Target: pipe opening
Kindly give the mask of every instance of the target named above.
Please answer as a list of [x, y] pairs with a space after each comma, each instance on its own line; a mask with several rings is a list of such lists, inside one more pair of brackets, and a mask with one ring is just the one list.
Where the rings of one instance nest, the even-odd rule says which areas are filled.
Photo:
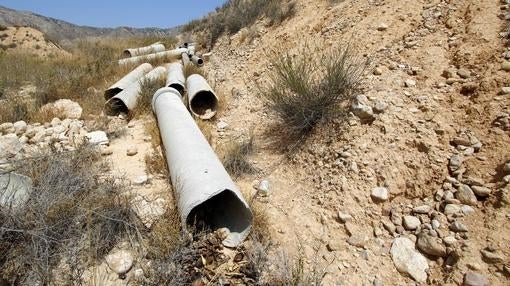
[[117, 88], [112, 88], [105, 91], [104, 96], [106, 100], [108, 100], [113, 97], [119, 93], [123, 91], [123, 89], [116, 87]]
[[171, 84], [167, 86], [173, 88], [177, 90], [181, 96], [182, 97], [184, 93], [185, 89], [183, 85], [177, 83], [173, 83], [175, 84]]
[[214, 94], [210, 91], [200, 91], [193, 97], [190, 103], [190, 108], [192, 112], [200, 116], [206, 115], [207, 114], [213, 112], [215, 113], [217, 109], [218, 101]]
[[226, 189], [222, 192], [212, 197], [201, 204], [193, 208], [187, 217], [186, 224], [193, 227], [195, 231], [214, 231], [221, 228], [227, 228], [232, 233], [241, 234], [247, 231], [251, 225], [252, 215], [248, 208], [243, 203], [231, 190]]
[[124, 50], [123, 52], [123, 56], [126, 57], [131, 57], [132, 56], [130, 51], [128, 50]]
[[199, 58], [197, 61], [197, 62], [199, 66], [203, 65], [203, 63], [204, 63], [202, 58]]
[[106, 109], [107, 114], [111, 116], [117, 115], [121, 113], [127, 113], [130, 111], [129, 110], [125, 103], [121, 100], [117, 98], [112, 98], [111, 100], [107, 102]]

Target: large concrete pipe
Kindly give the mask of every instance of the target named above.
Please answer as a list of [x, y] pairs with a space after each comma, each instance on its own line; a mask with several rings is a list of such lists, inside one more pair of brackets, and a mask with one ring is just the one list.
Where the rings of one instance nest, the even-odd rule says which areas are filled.
[[183, 227], [193, 226], [200, 230], [207, 230], [228, 229], [228, 234], [223, 244], [229, 247], [234, 247], [240, 244], [247, 236], [251, 228], [253, 215], [245, 200], [184, 105], [181, 96], [178, 91], [172, 88], [165, 87], [156, 92], [152, 101], [152, 106], [156, 115], [163, 144], [174, 191], [178, 200], [178, 207]]
[[139, 66], [107, 89], [104, 94], [105, 99], [107, 100], [111, 98], [125, 89], [132, 84], [136, 82], [141, 78], [147, 73], [153, 69], [152, 65], [148, 63], [144, 63]]
[[145, 47], [127, 49], [123, 51], [123, 55], [126, 57], [131, 57], [143, 55], [160, 52], [165, 51], [165, 46], [161, 43], [158, 42]]
[[194, 74], [187, 78], [186, 86], [187, 86], [189, 106], [192, 113], [202, 119], [206, 120], [212, 118], [216, 113], [219, 100], [215, 93], [204, 78], [200, 75]]
[[166, 51], [159, 52], [151, 54], [132, 57], [119, 60], [118, 63], [120, 65], [137, 64], [141, 62], [149, 61], [159, 59], [164, 59], [168, 60], [173, 59], [177, 59], [181, 57], [182, 53], [186, 53], [188, 50], [185, 48], [181, 48], [177, 49]]
[[106, 102], [106, 109], [109, 115], [115, 115], [121, 112], [127, 112], [135, 108], [141, 91], [142, 85], [147, 82], [153, 82], [164, 76], [167, 71], [165, 67], [160, 66], [155, 68], [139, 80], [131, 85], [121, 92], [116, 95]]
[[181, 63], [177, 62], [166, 65], [168, 72], [166, 83], [166, 86], [169, 87], [175, 88], [181, 95], [184, 94], [186, 80], [184, 75], [183, 66]]

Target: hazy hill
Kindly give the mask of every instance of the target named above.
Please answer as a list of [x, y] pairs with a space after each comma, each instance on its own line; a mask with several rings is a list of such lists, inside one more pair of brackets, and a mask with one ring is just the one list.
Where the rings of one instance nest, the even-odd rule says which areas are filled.
[[161, 36], [170, 34], [174, 35], [179, 31], [179, 27], [166, 29], [156, 28], [134, 28], [128, 27], [106, 28], [101, 28], [86, 26], [80, 26], [64, 21], [36, 14], [31, 12], [15, 10], [0, 6], [0, 25], [9, 26], [25, 26], [32, 27], [43, 32], [53, 39], [61, 40], [65, 39], [70, 40], [83, 37], [108, 37], [141, 36], [146, 36], [150, 35]]

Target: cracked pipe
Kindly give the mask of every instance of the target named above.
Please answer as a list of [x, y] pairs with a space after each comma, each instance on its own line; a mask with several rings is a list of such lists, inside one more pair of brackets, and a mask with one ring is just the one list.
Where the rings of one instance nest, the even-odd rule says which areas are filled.
[[208, 229], [213, 231], [224, 228], [228, 229], [228, 234], [223, 243], [226, 247], [234, 247], [240, 244], [249, 234], [252, 224], [253, 215], [245, 200], [184, 105], [181, 96], [178, 91], [172, 88], [165, 87], [157, 91], [152, 100], [152, 108], [156, 115], [173, 187], [178, 199], [178, 208], [183, 226], [195, 226], [199, 230]]
[[123, 51], [123, 55], [126, 57], [131, 57], [144, 55], [154, 53], [165, 51], [165, 46], [161, 43], [158, 42], [145, 47], [127, 49]]
[[141, 78], [147, 73], [153, 69], [152, 65], [148, 63], [144, 63], [139, 66], [126, 75], [121, 79], [111, 86], [104, 92], [104, 96], [106, 100], [111, 98], [125, 89], [130, 85], [136, 82]]
[[189, 107], [192, 113], [200, 118], [205, 120], [210, 119], [216, 114], [219, 101], [217, 96], [207, 82], [205, 78], [197, 74], [193, 74], [188, 77], [186, 83], [188, 94]]
[[181, 57], [182, 53], [185, 53], [189, 50], [185, 48], [180, 48], [172, 50], [171, 50], [154, 53], [146, 55], [137, 56], [129, 58], [122, 59], [118, 61], [119, 66], [120, 65], [137, 64], [141, 62], [154, 60], [159, 59], [177, 59]]
[[146, 82], [153, 82], [164, 76], [167, 71], [165, 67], [160, 66], [155, 68], [139, 80], [128, 87], [121, 92], [116, 95], [106, 102], [106, 109], [109, 115], [115, 115], [123, 112], [127, 113], [135, 108], [141, 91], [142, 85]]
[[180, 62], [176, 62], [166, 65], [166, 66], [168, 70], [168, 73], [166, 81], [166, 86], [174, 88], [182, 95], [184, 94], [186, 81], [183, 70], [183, 66]]

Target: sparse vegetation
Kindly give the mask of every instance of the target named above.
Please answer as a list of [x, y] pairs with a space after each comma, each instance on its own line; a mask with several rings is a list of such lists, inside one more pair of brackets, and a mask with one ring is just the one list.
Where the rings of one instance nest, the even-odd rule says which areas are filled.
[[293, 57], [289, 53], [282, 56], [275, 55], [273, 72], [267, 85], [260, 88], [262, 94], [270, 107], [276, 114], [282, 127], [278, 135], [287, 140], [295, 142], [305, 138], [321, 120], [327, 120], [334, 116], [346, 114], [344, 106], [358, 90], [362, 81], [364, 71], [368, 63], [366, 59], [359, 58], [348, 48], [343, 49], [338, 48], [329, 52], [316, 53], [312, 48], [307, 47], [300, 50], [297, 56]]
[[208, 39], [208, 45], [213, 46], [221, 35], [226, 32], [233, 35], [243, 28], [251, 26], [254, 23], [262, 16], [266, 16], [270, 24], [278, 24], [295, 14], [296, 7], [295, 2], [291, 1], [273, 0], [229, 0], [222, 6], [217, 8], [215, 12], [202, 19], [192, 21], [183, 27], [183, 32], [195, 32], [206, 31]]
[[154, 81], [143, 81], [141, 84], [140, 94], [137, 103], [136, 109], [130, 112], [130, 118], [138, 118], [144, 115], [152, 114], [152, 99], [156, 91], [161, 88], [165, 86], [166, 82], [166, 78], [164, 76]]
[[197, 65], [191, 64], [187, 64], [189, 65], [185, 65], [183, 70], [185, 77], [186, 78], [194, 74], [198, 74], [204, 77], [205, 78], [207, 78], [207, 76], [205, 73], [204, 69], [196, 66]]
[[89, 147], [83, 146], [74, 152], [41, 154], [41, 156], [25, 160], [17, 167], [17, 171], [32, 178], [34, 186], [27, 203], [19, 209], [0, 208], [0, 249], [0, 276], [14, 284], [27, 285], [39, 284], [47, 285], [56, 278], [53, 270], [63, 261], [68, 264], [73, 273], [69, 273], [69, 283], [79, 278], [84, 266], [95, 263], [110, 251], [123, 238], [130, 237], [134, 240], [138, 239], [138, 234], [143, 228], [128, 204], [127, 198], [121, 194], [122, 187], [114, 182], [113, 178], [100, 176], [104, 171], [105, 165], [99, 163], [99, 154]]
[[248, 156], [252, 154], [254, 150], [254, 136], [250, 136], [249, 139], [240, 142], [236, 141], [228, 144], [225, 148], [222, 160], [225, 168], [231, 176], [235, 177], [239, 177], [245, 174], [253, 174], [256, 172], [256, 168], [248, 161]]
[[0, 31], [4, 31], [8, 29], [9, 28], [3, 25], [0, 25]]

